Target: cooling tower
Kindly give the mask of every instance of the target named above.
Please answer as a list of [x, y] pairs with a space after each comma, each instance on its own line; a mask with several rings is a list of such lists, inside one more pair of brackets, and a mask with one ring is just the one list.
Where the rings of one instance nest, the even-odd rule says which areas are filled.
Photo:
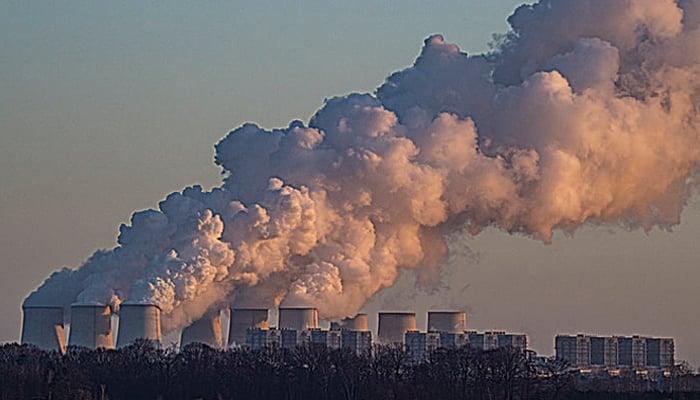
[[428, 314], [427, 330], [429, 331], [453, 333], [463, 333], [466, 329], [466, 313], [459, 311], [429, 311]]
[[268, 309], [259, 309], [233, 308], [231, 312], [228, 345], [244, 345], [246, 342], [246, 331], [250, 328], [257, 328], [265, 330], [269, 329], [268, 316]]
[[221, 319], [219, 312], [214, 314], [206, 315], [186, 328], [182, 332], [180, 346], [181, 348], [191, 343], [202, 343], [217, 349], [221, 348], [222, 344]]
[[378, 315], [378, 341], [383, 344], [402, 343], [404, 342], [404, 336], [407, 331], [416, 330], [416, 317], [415, 313], [405, 312], [385, 312]]
[[65, 353], [65, 341], [63, 321], [63, 307], [23, 306], [23, 315], [24, 313], [21, 339], [21, 343], [33, 345], [45, 350], [56, 350]]
[[318, 328], [318, 313], [316, 308], [279, 308], [279, 329], [293, 329], [299, 331]]
[[367, 314], [361, 313], [352, 318], [347, 318], [341, 321], [341, 328], [352, 331], [369, 331], [368, 322], [368, 318]]
[[123, 347], [128, 345], [139, 339], [147, 339], [153, 341], [159, 346], [162, 339], [161, 333], [160, 312], [160, 308], [154, 305], [142, 304], [121, 304], [119, 314], [119, 330], [117, 340], [117, 347]]
[[102, 305], [71, 305], [71, 327], [68, 345], [73, 346], [80, 346], [92, 349], [101, 348], [105, 348], [110, 349], [114, 347], [111, 326], [111, 311], [110, 307]]

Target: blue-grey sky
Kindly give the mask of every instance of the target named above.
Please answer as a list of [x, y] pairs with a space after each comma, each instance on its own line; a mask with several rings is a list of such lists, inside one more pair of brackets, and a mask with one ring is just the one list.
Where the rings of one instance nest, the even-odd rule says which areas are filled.
[[[326, 98], [355, 91], [372, 91], [392, 72], [412, 64], [428, 34], [440, 33], [469, 53], [486, 51], [492, 33], [507, 31], [506, 18], [521, 1], [511, 0], [486, 1], [475, 0], [376, 2], [362, 0], [351, 2], [220, 2], [169, 4], [134, 2], [31, 2], [9, 1], [0, 3], [0, 249], [3, 277], [0, 281], [0, 341], [19, 339], [21, 300], [52, 271], [64, 265], [77, 266], [96, 249], [114, 247], [119, 224], [127, 222], [132, 211], [152, 207], [168, 193], [196, 183], [208, 187], [220, 184], [219, 170], [213, 165], [213, 146], [226, 132], [249, 120], [267, 127], [286, 126], [291, 119], [307, 120]], [[571, 237], [558, 234], [551, 245], [490, 230], [472, 239], [456, 239], [455, 254], [446, 270], [443, 290], [416, 293], [408, 279], [401, 279], [396, 288], [384, 292], [368, 306], [368, 311], [415, 301], [418, 312], [430, 307], [466, 307], [471, 329], [499, 328], [527, 333], [536, 351], [551, 355], [556, 332], [635, 333], [676, 337], [678, 356], [700, 365], [700, 349], [695, 342], [700, 323], [696, 315], [697, 239], [700, 235], [700, 213], [693, 204], [684, 212], [682, 224], [672, 232], [653, 231], [649, 234], [588, 226]]]

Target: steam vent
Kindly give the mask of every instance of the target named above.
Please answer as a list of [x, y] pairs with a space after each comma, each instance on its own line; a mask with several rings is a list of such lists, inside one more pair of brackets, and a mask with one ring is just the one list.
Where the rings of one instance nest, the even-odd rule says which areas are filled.
[[240, 308], [233, 308], [231, 311], [230, 326], [228, 344], [229, 346], [236, 345], [244, 345], [246, 342], [246, 331], [250, 328], [258, 328], [266, 330], [269, 328], [268, 315], [268, 309]]
[[465, 312], [455, 311], [428, 311], [428, 323], [427, 330], [429, 331], [453, 333], [463, 333], [466, 329], [466, 323], [467, 321]]
[[24, 317], [23, 321], [21, 343], [33, 345], [45, 350], [56, 350], [65, 353], [66, 346], [65, 341], [63, 321], [63, 307], [23, 306], [23, 313]]
[[318, 312], [316, 308], [279, 308], [279, 329], [293, 329], [299, 331], [318, 328]]
[[110, 307], [102, 305], [73, 305], [71, 308], [71, 325], [69, 341], [69, 346], [80, 346], [92, 349], [101, 348], [105, 348], [110, 349], [114, 347], [111, 325], [111, 311]]
[[182, 332], [180, 344], [181, 348], [191, 343], [202, 343], [214, 348], [218, 349], [222, 347], [221, 317], [219, 313], [213, 313], [215, 314], [206, 315], [186, 328]]
[[119, 329], [117, 341], [117, 347], [123, 347], [128, 345], [139, 339], [147, 339], [155, 342], [160, 346], [162, 339], [161, 333], [160, 312], [160, 308], [154, 305], [142, 304], [123, 304], [120, 306], [119, 319]]
[[383, 344], [402, 343], [404, 342], [404, 336], [407, 331], [416, 330], [416, 317], [415, 313], [407, 312], [385, 312], [378, 315], [378, 341]]

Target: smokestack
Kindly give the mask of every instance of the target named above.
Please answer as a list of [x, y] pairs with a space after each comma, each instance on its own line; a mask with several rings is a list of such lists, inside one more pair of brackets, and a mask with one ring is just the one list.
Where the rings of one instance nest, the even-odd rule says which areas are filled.
[[71, 305], [71, 325], [69, 341], [69, 346], [80, 346], [92, 349], [101, 348], [113, 349], [114, 345], [111, 326], [111, 310], [109, 306], [101, 305]]
[[23, 306], [23, 311], [24, 317], [22, 331], [21, 344], [27, 344], [34, 345], [44, 350], [57, 350], [64, 354], [66, 349], [63, 322], [63, 311], [62, 307], [46, 306]]
[[212, 315], [206, 315], [186, 328], [182, 332], [180, 346], [181, 348], [191, 343], [202, 343], [216, 349], [220, 349], [222, 345], [222, 338], [220, 313], [216, 313]]
[[242, 345], [246, 343], [246, 331], [250, 328], [257, 328], [265, 330], [269, 329], [268, 316], [268, 309], [257, 309], [235, 308], [231, 312], [228, 345]]
[[380, 312], [378, 316], [378, 338], [379, 342], [385, 344], [404, 343], [404, 336], [407, 331], [416, 330], [416, 317], [415, 313], [407, 312]]
[[355, 317], [351, 318], [347, 318], [341, 321], [341, 328], [352, 331], [369, 331], [368, 322], [368, 316], [364, 313], [359, 313]]
[[139, 339], [147, 339], [155, 342], [159, 347], [162, 340], [160, 314], [160, 309], [157, 305], [143, 304], [123, 304], [120, 306], [119, 319], [119, 329], [117, 341], [117, 347], [123, 347], [128, 345]]
[[279, 308], [279, 329], [293, 329], [299, 331], [318, 328], [318, 312], [316, 308]]
[[463, 333], [466, 329], [466, 313], [459, 311], [428, 311], [428, 323], [427, 330], [431, 331], [453, 333]]

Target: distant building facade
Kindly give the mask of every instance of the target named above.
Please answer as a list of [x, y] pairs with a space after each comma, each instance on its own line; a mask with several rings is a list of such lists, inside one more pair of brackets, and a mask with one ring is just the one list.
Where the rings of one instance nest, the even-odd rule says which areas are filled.
[[523, 334], [514, 334], [501, 331], [489, 331], [481, 333], [474, 331], [470, 331], [463, 333], [437, 332], [432, 331], [426, 332], [413, 331], [406, 332], [404, 342], [407, 350], [414, 361], [424, 360], [430, 353], [440, 348], [454, 349], [468, 345], [481, 350], [491, 350], [501, 348], [519, 348], [525, 350], [527, 347], [527, 337]]
[[372, 345], [372, 336], [371, 331], [361, 331], [345, 330], [341, 330], [341, 346], [344, 348], [348, 348], [358, 353], [363, 353], [367, 352], [371, 349]]
[[603, 337], [580, 334], [578, 335], [558, 335], [555, 339], [555, 347], [556, 357], [569, 363], [572, 367], [581, 368], [634, 368], [638, 369], [649, 368], [671, 368], [674, 364], [674, 343], [672, 338], [657, 338], [637, 336], [627, 337], [617, 336]]
[[249, 328], [246, 333], [246, 347], [255, 350], [267, 347], [279, 347], [289, 349], [293, 349], [300, 345], [309, 344], [317, 344], [326, 346], [329, 348], [336, 349], [344, 347], [349, 348], [359, 353], [367, 351], [372, 347], [372, 335], [370, 331], [353, 331], [342, 329], [323, 330], [317, 328], [299, 331], [294, 329], [271, 329]]
[[523, 349], [527, 349], [527, 339], [526, 335], [522, 334], [507, 333], [503, 331], [488, 331], [481, 333], [474, 331], [467, 331], [466, 334], [467, 344], [477, 349], [488, 350], [510, 347]]

